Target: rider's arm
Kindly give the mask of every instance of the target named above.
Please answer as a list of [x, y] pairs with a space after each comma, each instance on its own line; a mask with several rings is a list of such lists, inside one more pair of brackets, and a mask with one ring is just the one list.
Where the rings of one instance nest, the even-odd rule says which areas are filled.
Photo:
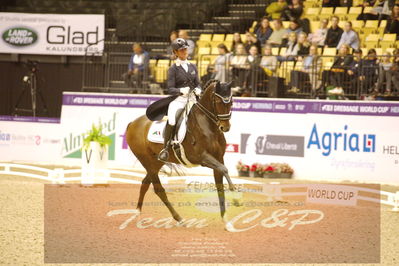
[[198, 71], [196, 66], [194, 65], [193, 64], [195, 71], [195, 78], [194, 83], [195, 87], [201, 88], [200, 83]]
[[167, 88], [168, 86], [168, 93], [172, 95], [180, 95], [180, 89], [176, 88], [176, 68], [173, 66], [169, 68], [168, 73]]

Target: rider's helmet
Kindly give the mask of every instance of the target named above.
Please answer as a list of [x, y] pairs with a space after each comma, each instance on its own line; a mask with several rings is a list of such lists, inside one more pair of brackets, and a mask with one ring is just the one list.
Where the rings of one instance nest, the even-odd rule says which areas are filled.
[[172, 42], [171, 46], [173, 50], [176, 50], [185, 49], [189, 47], [188, 43], [185, 39], [181, 38], [178, 38]]

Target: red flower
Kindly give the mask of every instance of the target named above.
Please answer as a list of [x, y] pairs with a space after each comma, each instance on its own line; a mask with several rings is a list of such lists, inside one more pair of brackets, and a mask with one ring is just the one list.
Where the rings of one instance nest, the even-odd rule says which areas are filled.
[[275, 170], [272, 166], [268, 166], [265, 170], [265, 172], [273, 172]]
[[257, 164], [253, 164], [250, 169], [251, 172], [255, 172], [257, 168]]

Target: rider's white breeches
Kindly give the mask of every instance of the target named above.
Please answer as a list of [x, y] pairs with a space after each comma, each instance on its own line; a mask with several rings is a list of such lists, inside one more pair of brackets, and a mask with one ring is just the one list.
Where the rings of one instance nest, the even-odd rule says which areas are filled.
[[187, 102], [187, 96], [179, 96], [173, 101], [169, 104], [168, 111], [168, 121], [169, 125], [174, 126], [176, 125], [176, 115], [177, 111], [184, 108]]

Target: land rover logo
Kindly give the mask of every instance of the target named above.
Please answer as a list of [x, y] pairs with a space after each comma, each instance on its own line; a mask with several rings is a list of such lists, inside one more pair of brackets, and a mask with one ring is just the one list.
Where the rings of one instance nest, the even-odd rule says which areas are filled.
[[3, 40], [8, 43], [15, 46], [27, 46], [32, 44], [36, 42], [38, 37], [37, 38], [37, 33], [30, 29], [21, 27], [17, 27], [19, 28], [11, 28], [5, 31], [2, 36]]

